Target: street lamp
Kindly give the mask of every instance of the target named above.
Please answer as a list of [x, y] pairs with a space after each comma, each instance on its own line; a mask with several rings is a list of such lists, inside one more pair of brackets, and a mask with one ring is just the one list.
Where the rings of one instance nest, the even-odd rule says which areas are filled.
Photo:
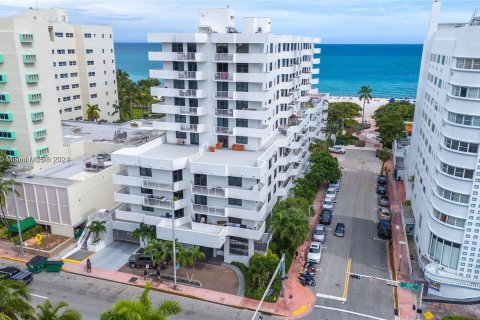
[[177, 286], [176, 267], [176, 246], [175, 231], [175, 227], [174, 223], [175, 215], [174, 217], [175, 212], [173, 210], [172, 219], [172, 233], [173, 251], [173, 258], [174, 276], [174, 284], [173, 289], [176, 290], [177, 290]]
[[[14, 184], [11, 184], [11, 191], [13, 199], [13, 204], [16, 215], [17, 225], [18, 230], [19, 234], [20, 248], [22, 256], [23, 255], [25, 254], [24, 251], [22, 235], [21, 230], [19, 213], [17, 205], [16, 196], [16, 191], [14, 187]], [[12, 172], [12, 176], [15, 178], [16, 177], [16, 173], [14, 172]]]

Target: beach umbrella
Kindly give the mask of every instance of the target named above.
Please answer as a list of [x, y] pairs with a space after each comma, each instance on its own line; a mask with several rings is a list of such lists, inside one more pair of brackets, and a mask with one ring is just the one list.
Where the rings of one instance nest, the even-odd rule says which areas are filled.
[[390, 104], [391, 103], [394, 103], [395, 101], [395, 97], [394, 99], [393, 97], [389, 99]]

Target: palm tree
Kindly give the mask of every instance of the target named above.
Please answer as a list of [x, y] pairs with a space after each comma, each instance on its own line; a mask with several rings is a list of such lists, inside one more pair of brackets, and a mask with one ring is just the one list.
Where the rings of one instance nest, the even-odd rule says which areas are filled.
[[34, 318], [35, 313], [33, 307], [29, 303], [30, 297], [28, 288], [22, 283], [17, 281], [9, 280], [0, 280], [0, 319], [13, 320], [30, 319]]
[[141, 223], [139, 228], [135, 229], [132, 234], [133, 237], [138, 240], [142, 242], [145, 247], [148, 244], [149, 240], [155, 237], [155, 231], [151, 226]]
[[187, 267], [193, 264], [193, 259], [192, 254], [190, 250], [186, 250], [181, 246], [179, 247], [178, 248], [178, 252], [176, 256], [176, 260], [181, 266], [185, 270], [185, 274], [188, 280], [190, 281], [189, 275], [188, 275], [187, 271]]
[[88, 228], [93, 235], [94, 235], [94, 239], [93, 242], [95, 243], [99, 241], [100, 240], [99, 238], [100, 234], [106, 232], [105, 221], [95, 220], [93, 221], [92, 221], [88, 227]]
[[318, 139], [314, 139], [314, 140], [309, 146], [309, 151], [312, 152], [315, 150], [319, 150], [321, 151], [328, 152], [329, 150], [329, 145], [327, 141]]
[[278, 211], [274, 216], [273, 214], [272, 223], [274, 227], [274, 237], [284, 244], [289, 248], [294, 250], [300, 246], [306, 239], [309, 231], [309, 226], [308, 219], [302, 210], [297, 208], [292, 208], [286, 212], [286, 210]]
[[127, 105], [123, 104], [121, 105], [113, 104], [113, 107], [115, 111], [111, 113], [111, 116], [113, 116], [117, 114], [118, 112], [120, 119], [120, 121], [123, 122], [131, 119], [132, 115], [132, 111], [130, 107]]
[[146, 253], [151, 255], [152, 256], [152, 260], [154, 267], [156, 267], [159, 273], [159, 279], [157, 280], [160, 280], [160, 276], [161, 268], [163, 263], [166, 259], [168, 255], [168, 249], [167, 245], [165, 241], [161, 241], [156, 239], [152, 239], [147, 246], [144, 251]]
[[36, 320], [81, 320], [81, 316], [79, 312], [75, 310], [71, 309], [65, 309], [60, 315], [59, 313], [61, 309], [68, 307], [68, 304], [62, 301], [57, 304], [54, 307], [48, 299], [43, 305], [38, 305], [37, 308], [38, 310]]
[[114, 305], [112, 309], [114, 313], [123, 317], [128, 320], [167, 320], [169, 317], [180, 313], [182, 309], [178, 302], [169, 300], [164, 301], [155, 308], [154, 308], [148, 295], [152, 287], [151, 282], [146, 282], [145, 285], [144, 292], [135, 300], [120, 300]]
[[192, 281], [193, 279], [194, 269], [195, 265], [198, 260], [204, 260], [206, 257], [205, 253], [201, 251], [200, 247], [199, 246], [195, 246], [191, 248], [190, 247], [190, 252], [192, 260]]
[[88, 121], [93, 121], [97, 120], [100, 116], [99, 111], [101, 111], [98, 106], [99, 105], [95, 105], [87, 104], [87, 109], [86, 114], [87, 112], [87, 117]]
[[371, 90], [370, 86], [362, 86], [358, 92], [360, 102], [361, 101], [363, 100], [362, 117], [362, 124], [365, 124], [365, 103], [370, 101], [373, 97], [371, 93], [372, 93], [372, 88]]
[[[8, 222], [5, 211], [4, 209], [6, 205], [6, 201], [7, 197], [11, 194], [12, 190], [12, 187], [14, 187], [19, 184], [15, 181], [11, 179], [7, 180], [0, 180], [0, 208], [2, 213], [2, 217], [1, 219], [3, 224], [7, 227], [8, 227]], [[17, 195], [18, 197], [19, 193], [15, 190], [14, 189], [15, 195]]]
[[384, 167], [386, 162], [391, 158], [392, 154], [391, 150], [387, 148], [382, 148], [379, 153], [379, 157], [382, 162], [381, 170], [380, 174], [382, 175], [384, 171]]

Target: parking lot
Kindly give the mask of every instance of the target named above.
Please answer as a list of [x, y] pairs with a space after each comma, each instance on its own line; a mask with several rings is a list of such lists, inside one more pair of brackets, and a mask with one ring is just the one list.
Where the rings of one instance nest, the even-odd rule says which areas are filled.
[[[323, 246], [321, 262], [317, 265], [316, 286], [312, 289], [317, 296], [316, 309], [306, 318], [315, 319], [393, 319], [393, 290], [382, 281], [368, 278], [354, 279], [346, 276], [346, 271], [377, 277], [390, 279], [389, 272], [387, 268], [387, 242], [376, 237], [377, 233], [376, 225], [377, 219], [376, 212], [377, 206], [376, 178], [379, 173], [381, 163], [375, 156], [375, 152], [354, 150], [348, 150], [346, 154], [338, 156], [343, 173], [339, 192], [336, 197], [331, 225], [327, 227], [327, 235]], [[339, 222], [346, 224], [345, 237], [341, 238], [333, 236], [335, 225]]]

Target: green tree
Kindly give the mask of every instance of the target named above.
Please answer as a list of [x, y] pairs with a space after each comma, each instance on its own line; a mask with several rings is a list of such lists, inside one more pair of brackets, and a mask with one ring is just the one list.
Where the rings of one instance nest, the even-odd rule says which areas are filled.
[[382, 175], [384, 171], [384, 166], [387, 161], [392, 157], [392, 153], [390, 149], [386, 148], [382, 148], [379, 153], [379, 158], [382, 162], [381, 170], [380, 174]]
[[199, 246], [195, 246], [190, 248], [192, 261], [192, 274], [191, 279], [193, 280], [194, 271], [195, 265], [198, 260], [204, 260], [206, 257], [205, 253], [201, 251], [200, 247]]
[[363, 100], [362, 117], [362, 124], [365, 124], [365, 105], [367, 101], [369, 103], [373, 97], [372, 94], [372, 89], [369, 87], [371, 86], [362, 86], [358, 92], [360, 102], [361, 101]]
[[[297, 208], [303, 211], [307, 217], [308, 213], [309, 201], [303, 197], [297, 196], [293, 196], [295, 197], [289, 197], [283, 200], [277, 201], [273, 208], [273, 214], [274, 214], [279, 211], [283, 210], [287, 210], [287, 211], [292, 208]], [[297, 182], [298, 184], [298, 179]]]
[[[1, 173], [0, 176], [0, 207], [2, 214], [2, 219], [1, 217], [2, 223], [6, 226], [4, 227], [8, 227], [8, 221], [6, 216], [5, 209], [7, 197], [11, 194], [12, 190], [12, 187], [14, 187], [19, 184], [15, 181], [11, 179], [5, 180], [1, 179]], [[14, 188], [15, 195], [19, 196], [19, 194]]]
[[272, 219], [273, 229], [273, 237], [279, 246], [281, 248], [285, 249], [289, 252], [292, 252], [298, 248], [307, 238], [309, 230], [309, 222], [307, 217], [302, 210], [295, 208], [291, 208], [289, 211], [285, 210], [279, 211], [274, 214]]
[[315, 150], [319, 150], [321, 151], [328, 152], [329, 150], [329, 145], [327, 141], [322, 140], [318, 139], [314, 139], [314, 140], [309, 146], [309, 151], [312, 152]]
[[414, 116], [415, 106], [414, 104], [404, 101], [398, 101], [400, 102], [395, 102], [389, 103], [386, 105], [382, 106], [378, 109], [381, 113], [384, 110], [389, 110], [393, 109], [399, 111], [403, 120], [406, 121], [412, 121]]
[[34, 319], [35, 313], [33, 307], [29, 304], [30, 298], [28, 288], [23, 283], [12, 280], [0, 280], [0, 319], [13, 320]]
[[328, 121], [334, 121], [336, 122], [354, 118], [360, 116], [360, 112], [362, 109], [358, 104], [350, 102], [335, 102], [329, 104], [328, 109]]
[[125, 316], [117, 314], [112, 310], [107, 310], [100, 315], [100, 320], [128, 320]]
[[[166, 260], [169, 254], [167, 245], [165, 241], [161, 241], [157, 239], [152, 239], [147, 246], [146, 245], [145, 252], [146, 254], [150, 254], [152, 257], [152, 261], [154, 268], [155, 266], [158, 271], [160, 276], [161, 269], [163, 264]], [[160, 281], [160, 277], [159, 275], [159, 279]]]
[[178, 250], [176, 257], [176, 262], [180, 264], [181, 267], [185, 269], [185, 274], [188, 280], [191, 281], [187, 271], [187, 267], [192, 265], [193, 263], [193, 259], [191, 250], [187, 250], [181, 246], [179, 247], [178, 248], [177, 246]]
[[93, 234], [94, 238], [93, 242], [95, 243], [99, 241], [100, 240], [99, 237], [102, 233], [106, 232], [105, 221], [95, 220], [93, 221], [92, 221], [88, 227], [88, 228], [92, 234]]
[[293, 193], [296, 198], [301, 198], [305, 199], [308, 203], [312, 203], [316, 195], [318, 188], [314, 181], [306, 177], [302, 178], [298, 178], [295, 182], [295, 184], [292, 188]]
[[49, 300], [46, 300], [43, 305], [38, 305], [37, 310], [38, 308], [36, 320], [82, 320], [80, 313], [77, 311], [72, 309], [68, 309], [61, 311], [61, 309], [67, 308], [68, 304], [64, 302], [60, 302], [54, 306], [53, 306]]
[[384, 107], [377, 109], [372, 117], [375, 119], [382, 142], [385, 147], [391, 148], [393, 141], [397, 139], [405, 136], [405, 124], [402, 115], [398, 109]]
[[279, 261], [279, 257], [270, 250], [269, 250], [264, 254], [256, 253], [250, 258], [249, 263], [249, 272], [253, 285], [265, 289], [271, 276], [275, 270], [278, 265]]
[[151, 112], [151, 105], [157, 102], [156, 98], [151, 95], [150, 87], [155, 87], [160, 85], [160, 83], [158, 79], [148, 78], [150, 79], [145, 79], [137, 81], [138, 91], [138, 95], [139, 93], [138, 99], [140, 103], [142, 110], [142, 118], [144, 117], [144, 113], [143, 112], [145, 106], [147, 109], [149, 115]]
[[306, 176], [314, 180], [318, 187], [326, 181], [334, 181], [338, 180], [341, 176], [341, 172], [339, 164], [338, 159], [328, 152], [317, 150], [310, 155], [310, 170]]
[[99, 105], [95, 105], [87, 104], [87, 112], [86, 110], [87, 116], [87, 120], [90, 121], [94, 121], [101, 117], [99, 111], [101, 111], [98, 106]]
[[0, 175], [2, 175], [10, 168], [11, 164], [10, 159], [11, 157], [8, 156], [5, 151], [1, 150], [0, 151]]
[[[167, 300], [163, 302], [156, 307], [154, 307], [149, 296], [152, 286], [150, 282], [146, 282], [145, 285], [144, 292], [135, 300], [121, 300], [114, 304], [111, 312], [105, 312], [101, 317], [102, 320], [156, 320], [166, 320], [171, 316], [179, 314], [182, 310], [182, 309], [179, 303], [175, 301]], [[107, 314], [112, 317], [107, 318], [103, 315]], [[117, 316], [117, 315], [123, 318], [115, 318], [112, 316]]]
[[133, 239], [134, 238], [142, 242], [143, 242], [144, 246], [147, 246], [149, 241], [154, 238], [155, 238], [156, 234], [154, 227], [141, 223], [139, 227], [132, 232]]
[[127, 121], [131, 119], [133, 114], [131, 108], [127, 105], [123, 104], [121, 105], [113, 104], [114, 112], [111, 113], [112, 116], [116, 115], [118, 112], [121, 123], [122, 122]]

